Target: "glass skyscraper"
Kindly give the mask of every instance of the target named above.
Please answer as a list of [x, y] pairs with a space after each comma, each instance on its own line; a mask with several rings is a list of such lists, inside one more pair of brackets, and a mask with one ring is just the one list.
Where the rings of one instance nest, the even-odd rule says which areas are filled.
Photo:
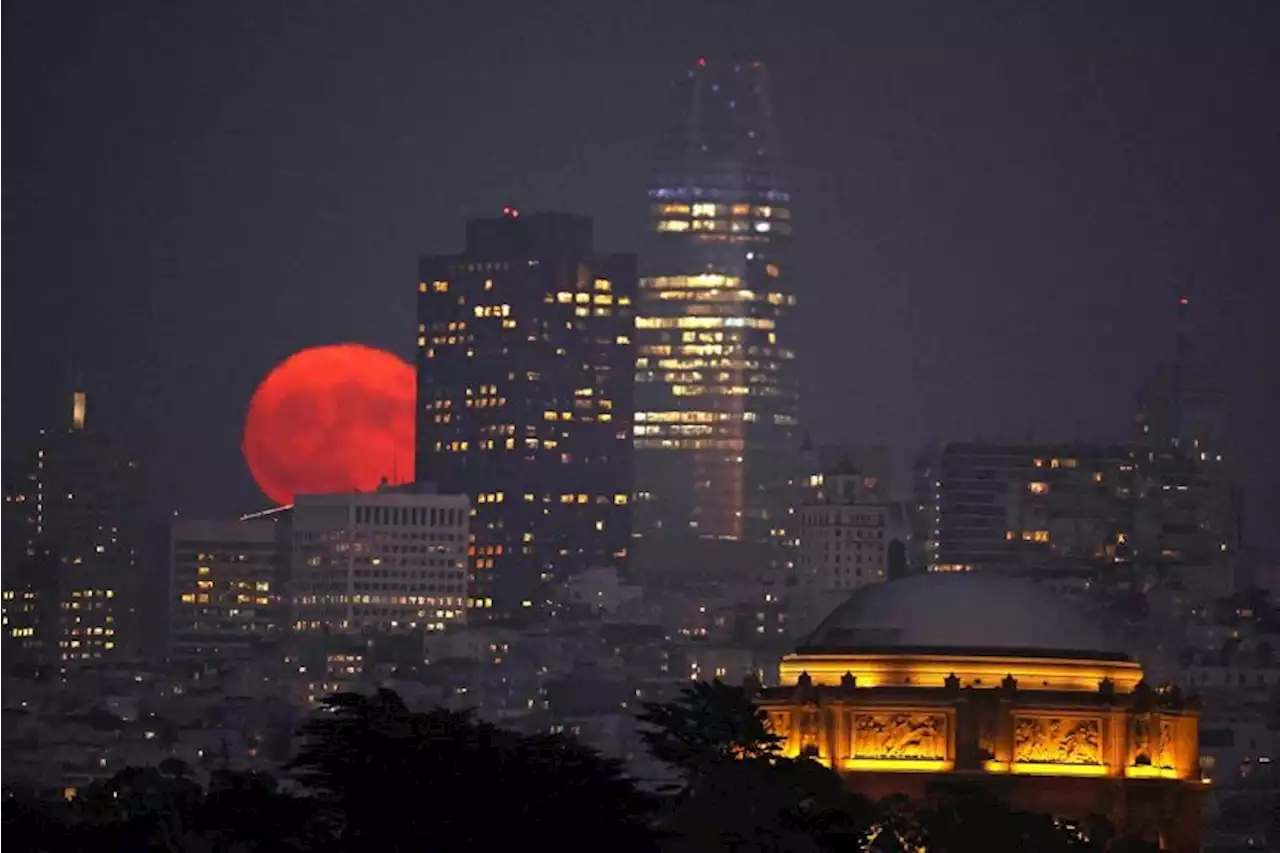
[[635, 440], [637, 489], [635, 532], [643, 540], [672, 542], [690, 538], [782, 543], [794, 535], [790, 523], [792, 466], [801, 442], [791, 320], [796, 300], [790, 282], [791, 201], [781, 184], [766, 70], [760, 62], [720, 63], [700, 58], [674, 85], [659, 146], [656, 176], [649, 193], [649, 220], [642, 254], [637, 329]]
[[607, 566], [625, 567], [631, 539], [633, 330], [636, 289], [636, 256], [595, 252], [591, 219], [557, 212], [524, 216], [508, 208], [501, 217], [469, 220], [464, 252], [420, 259], [416, 479], [437, 484], [441, 492], [468, 494], [472, 502], [470, 604], [473, 616], [543, 616], [556, 602], [558, 585], [583, 570]]

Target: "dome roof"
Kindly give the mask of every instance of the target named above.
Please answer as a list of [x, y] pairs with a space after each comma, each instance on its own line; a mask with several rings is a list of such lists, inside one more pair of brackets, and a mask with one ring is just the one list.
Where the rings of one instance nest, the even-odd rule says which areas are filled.
[[1128, 659], [1097, 623], [1050, 588], [1025, 580], [1014, 580], [977, 572], [929, 573], [862, 587], [835, 609], [799, 647], [800, 654], [912, 651], [946, 654], [955, 651], [1085, 657], [1097, 659]]

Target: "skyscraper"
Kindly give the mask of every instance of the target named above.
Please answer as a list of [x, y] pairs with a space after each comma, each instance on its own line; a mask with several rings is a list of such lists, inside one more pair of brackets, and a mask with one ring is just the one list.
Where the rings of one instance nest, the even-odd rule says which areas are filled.
[[499, 613], [530, 613], [547, 608], [561, 582], [580, 570], [625, 563], [631, 537], [633, 334], [636, 263], [633, 255], [594, 253], [591, 219], [567, 214], [521, 215], [509, 208], [502, 217], [470, 220], [463, 254], [424, 257], [420, 260], [416, 479], [436, 483], [442, 492], [469, 494], [473, 508], [470, 594], [473, 611], [490, 607]]
[[140, 615], [137, 611], [139, 519], [143, 487], [137, 463], [123, 456], [107, 434], [91, 425], [84, 391], [77, 391], [67, 397], [69, 418], [61, 428], [42, 430], [34, 450], [25, 460], [5, 499], [5, 628], [30, 653], [32, 662], [79, 664], [136, 653]]
[[675, 84], [659, 146], [657, 176], [649, 192], [649, 223], [642, 258], [636, 368], [637, 535], [654, 543], [674, 544], [689, 537], [779, 543], [789, 537], [792, 468], [801, 443], [797, 383], [790, 317], [796, 301], [790, 282], [791, 200], [781, 185], [766, 71], [760, 62], [720, 63], [700, 59]]
[[1232, 486], [1228, 441], [1226, 393], [1202, 359], [1194, 358], [1188, 328], [1189, 299], [1182, 297], [1177, 302], [1175, 345], [1172, 360], [1157, 366], [1138, 389], [1136, 414], [1139, 484], [1143, 500], [1136, 524], [1137, 544], [1145, 559], [1167, 565], [1198, 567], [1220, 566], [1238, 550], [1237, 496]]

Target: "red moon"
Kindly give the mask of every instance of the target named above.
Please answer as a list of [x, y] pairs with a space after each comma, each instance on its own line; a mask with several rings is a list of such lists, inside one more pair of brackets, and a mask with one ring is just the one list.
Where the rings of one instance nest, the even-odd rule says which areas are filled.
[[242, 451], [256, 483], [269, 498], [279, 504], [293, 503], [295, 495], [374, 490], [384, 477], [392, 484], [410, 482], [414, 474], [415, 369], [392, 353], [356, 344], [340, 344], [310, 348], [296, 353], [275, 367], [262, 381], [251, 398], [245, 423]]

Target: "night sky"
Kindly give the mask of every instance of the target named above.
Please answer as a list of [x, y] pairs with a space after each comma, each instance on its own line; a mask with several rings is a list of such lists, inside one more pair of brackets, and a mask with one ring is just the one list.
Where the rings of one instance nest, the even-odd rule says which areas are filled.
[[778, 3], [618, 2], [18, 2], [6, 4], [4, 36], [4, 446], [8, 458], [55, 417], [77, 367], [90, 391], [90, 418], [133, 444], [151, 472], [158, 511], [225, 515], [265, 505], [239, 454], [243, 418], [254, 386], [281, 358], [310, 345], [355, 340], [413, 356], [417, 254], [459, 250], [466, 215], [497, 215], [504, 205], [592, 214], [600, 249], [635, 251], [644, 218], [654, 130], [667, 86], [699, 57], [761, 57], [771, 68], [794, 219], [799, 349], [808, 422], [817, 441], [887, 441], [905, 455], [936, 438], [1128, 438], [1136, 386], [1145, 371], [1172, 354], [1176, 297], [1191, 297], [1196, 357], [1220, 371], [1230, 394], [1235, 452], [1259, 520], [1280, 515], [1280, 344], [1280, 3]]

